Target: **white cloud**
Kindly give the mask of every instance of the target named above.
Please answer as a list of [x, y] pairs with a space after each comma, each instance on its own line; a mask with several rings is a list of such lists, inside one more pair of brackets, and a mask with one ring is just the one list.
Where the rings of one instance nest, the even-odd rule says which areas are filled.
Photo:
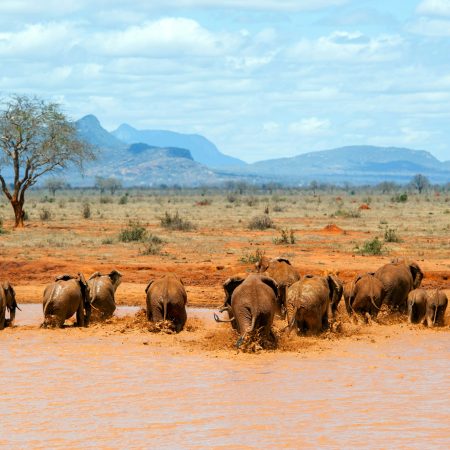
[[122, 31], [100, 32], [95, 35], [93, 47], [108, 55], [136, 56], [169, 57], [177, 55], [182, 56], [210, 56], [222, 53], [228, 46], [234, 43], [226, 36], [215, 35], [204, 28], [197, 21], [190, 19], [173, 17], [145, 23], [138, 26], [131, 26]]
[[315, 40], [303, 39], [287, 51], [288, 55], [294, 58], [311, 60], [316, 61], [331, 61], [362, 62], [376, 62], [392, 60], [398, 57], [401, 53], [401, 49], [403, 45], [403, 40], [400, 36], [394, 35], [381, 35], [374, 38], [370, 38], [358, 32], [353, 32], [337, 31], [328, 36], [322, 36]]
[[274, 134], [280, 129], [280, 125], [276, 122], [272, 121], [270, 121], [263, 124], [263, 131], [269, 134]]
[[420, 14], [432, 16], [446, 16], [450, 17], [450, 0], [423, 0], [417, 7], [416, 11]]
[[21, 31], [0, 33], [0, 55], [12, 57], [16, 58], [22, 56], [27, 56], [33, 58], [38, 58], [44, 56], [53, 56], [61, 51], [69, 49], [77, 44], [78, 36], [74, 25], [66, 22], [57, 23], [52, 22], [47, 24], [38, 24], [26, 25]]
[[297, 122], [294, 122], [289, 125], [289, 131], [292, 133], [299, 134], [307, 136], [314, 136], [323, 134], [327, 132], [330, 128], [331, 124], [328, 119], [320, 119], [316, 117], [309, 117], [301, 120]]

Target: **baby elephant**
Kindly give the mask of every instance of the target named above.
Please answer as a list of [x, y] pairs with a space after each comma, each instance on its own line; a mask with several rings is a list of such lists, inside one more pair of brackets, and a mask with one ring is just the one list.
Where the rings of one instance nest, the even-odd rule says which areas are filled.
[[270, 338], [274, 339], [271, 329], [275, 313], [280, 311], [280, 307], [277, 284], [273, 279], [262, 275], [252, 274], [246, 277], [237, 276], [227, 279], [223, 285], [225, 293], [225, 302], [220, 311], [227, 311], [229, 315], [229, 320], [221, 320], [216, 314], [214, 317], [217, 322], [231, 322], [234, 329], [236, 329], [240, 336], [235, 346], [239, 348], [246, 338], [255, 331], [259, 330], [262, 343], [267, 342]]
[[356, 276], [345, 296], [345, 302], [347, 311], [350, 316], [353, 313], [358, 313], [365, 316], [369, 320], [377, 315], [381, 308], [386, 292], [381, 281], [375, 277], [373, 273], [368, 273]]
[[148, 321], [157, 322], [168, 320], [172, 322], [177, 333], [183, 329], [187, 319], [186, 305], [187, 301], [187, 295], [182, 280], [174, 274], [168, 274], [157, 280], [150, 280], [145, 290], [146, 294], [147, 317]]
[[[2, 330], [8, 325], [13, 326], [15, 318], [15, 314], [16, 308], [20, 310], [16, 302], [15, 296], [15, 292], [13, 288], [8, 281], [0, 284], [0, 330]], [[6, 319], [6, 309], [9, 313], [9, 319]]]
[[427, 324], [428, 327], [433, 327], [435, 324], [443, 326], [445, 313], [448, 303], [447, 295], [440, 289], [429, 290], [421, 289], [415, 289], [408, 294], [408, 323], [418, 323]]
[[120, 284], [122, 275], [117, 270], [113, 270], [108, 274], [101, 274], [99, 271], [92, 274], [88, 281], [90, 296], [90, 302], [93, 310], [93, 318], [103, 320], [111, 317], [116, 309], [115, 296], [115, 292]]
[[90, 318], [91, 312], [89, 289], [83, 274], [79, 273], [78, 276], [64, 275], [57, 276], [54, 283], [48, 285], [45, 289], [43, 297], [43, 303], [44, 321], [41, 327], [63, 327], [65, 321], [71, 317], [76, 313], [76, 326], [88, 326]]
[[307, 275], [302, 280], [295, 283], [288, 289], [287, 298], [288, 322], [287, 331], [291, 332], [294, 327], [299, 331], [303, 333], [310, 332], [316, 334], [328, 328], [329, 326], [329, 319], [332, 315], [331, 306], [332, 299], [341, 288], [340, 284], [334, 275], [323, 276]]

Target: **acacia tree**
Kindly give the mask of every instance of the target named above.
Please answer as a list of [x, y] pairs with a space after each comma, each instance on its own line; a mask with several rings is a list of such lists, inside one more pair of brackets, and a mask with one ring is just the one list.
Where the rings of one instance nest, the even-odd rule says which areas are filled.
[[[45, 101], [36, 97], [22, 96], [17, 95], [4, 102], [4, 106], [0, 113], [0, 147], [2, 152], [0, 159], [0, 180], [2, 191], [11, 203], [15, 217], [15, 227], [23, 227], [25, 195], [27, 189], [34, 185], [41, 176], [58, 168], [66, 168], [72, 164], [82, 168], [83, 161], [94, 159], [94, 155], [90, 146], [86, 142], [79, 139], [75, 127], [61, 110], [58, 104]], [[13, 180], [10, 184], [6, 181], [9, 177]]]
[[419, 194], [421, 194], [423, 190], [427, 189], [430, 185], [429, 179], [425, 176], [421, 174], [416, 174], [412, 179], [410, 183], [413, 188], [417, 189]]

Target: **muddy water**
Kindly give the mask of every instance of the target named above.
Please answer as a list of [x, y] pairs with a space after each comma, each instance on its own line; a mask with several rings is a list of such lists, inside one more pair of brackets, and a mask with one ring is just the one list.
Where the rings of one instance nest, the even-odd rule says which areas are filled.
[[[13, 448], [205, 448], [226, 446], [236, 448], [318, 448], [448, 448], [450, 440], [449, 423], [449, 396], [450, 348], [448, 331], [411, 331], [408, 327], [398, 328], [382, 327], [375, 339], [345, 339], [319, 351], [296, 353], [269, 352], [256, 355], [214, 353], [161, 344], [153, 345], [147, 334], [104, 334], [92, 329], [38, 330], [40, 305], [24, 305], [24, 311], [18, 319], [18, 327], [0, 333], [0, 370], [2, 395], [0, 429], [0, 447]], [[212, 331], [216, 325], [211, 322], [211, 311], [192, 309]]]

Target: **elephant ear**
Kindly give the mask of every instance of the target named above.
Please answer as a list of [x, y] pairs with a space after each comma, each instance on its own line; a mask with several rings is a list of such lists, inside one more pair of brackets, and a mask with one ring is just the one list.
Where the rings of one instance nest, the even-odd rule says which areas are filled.
[[77, 278], [73, 276], [68, 274], [63, 274], [55, 277], [55, 281], [66, 281]]
[[98, 271], [96, 272], [95, 272], [90, 276], [88, 280], [91, 280], [98, 277], [102, 276], [102, 274]]
[[79, 273], [78, 274], [78, 278], [81, 291], [84, 301], [85, 307], [88, 303], [90, 306], [90, 293], [88, 285], [84, 276], [81, 272]]
[[283, 262], [289, 265], [291, 265], [290, 261], [287, 259], [282, 257], [278, 257], [273, 259], [275, 260], [273, 261]]
[[255, 263], [255, 267], [257, 271], [257, 272], [261, 273], [266, 271], [268, 269], [269, 265], [269, 261], [267, 257], [263, 256]]
[[424, 276], [424, 275], [417, 263], [413, 262], [409, 264], [409, 268], [411, 272], [413, 279], [413, 285], [415, 289], [419, 287]]
[[147, 285], [145, 289], [146, 294], [147, 293], [151, 285], [153, 284], [154, 280], [150, 280]]
[[329, 291], [329, 297], [331, 301], [335, 295], [337, 295], [340, 289], [340, 284], [337, 282], [336, 278], [332, 275], [328, 275], [326, 278], [328, 283]]
[[279, 287], [275, 280], [269, 277], [263, 276], [261, 276], [261, 281], [265, 284], [269, 286], [274, 292], [277, 299], [279, 296]]
[[108, 275], [114, 287], [114, 289], [118, 289], [117, 288], [121, 282], [121, 280], [122, 274], [118, 271], [114, 269]]
[[223, 284], [223, 286], [225, 293], [225, 304], [231, 304], [231, 297], [234, 291], [245, 279], [245, 277], [239, 276], [229, 277]]

